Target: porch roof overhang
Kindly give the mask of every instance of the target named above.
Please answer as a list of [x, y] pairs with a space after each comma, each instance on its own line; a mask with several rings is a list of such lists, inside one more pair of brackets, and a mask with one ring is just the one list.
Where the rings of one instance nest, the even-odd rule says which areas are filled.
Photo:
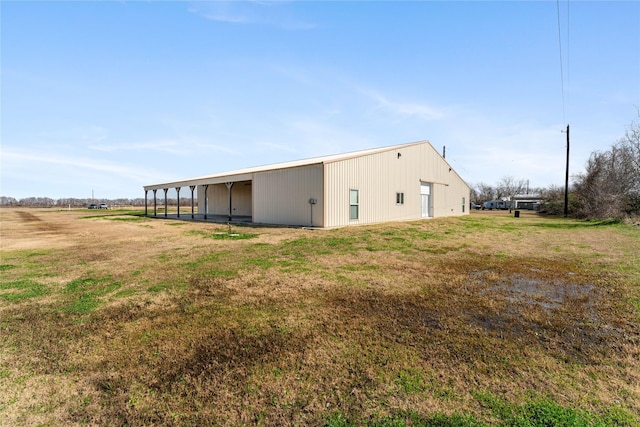
[[247, 173], [223, 174], [188, 179], [158, 184], [155, 184], [144, 186], [144, 190], [147, 191], [169, 188], [185, 187], [203, 185], [208, 185], [223, 184], [229, 182], [252, 181], [254, 174], [252, 171]]

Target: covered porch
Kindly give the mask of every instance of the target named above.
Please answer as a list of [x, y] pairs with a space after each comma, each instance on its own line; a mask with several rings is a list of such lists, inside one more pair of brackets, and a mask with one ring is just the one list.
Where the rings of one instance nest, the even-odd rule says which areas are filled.
[[[251, 223], [253, 219], [253, 210], [252, 177], [241, 176], [243, 177], [227, 177], [207, 180], [199, 179], [144, 187], [145, 195], [145, 216], [186, 220], [220, 222]], [[177, 205], [174, 212], [169, 212], [169, 199], [175, 195]], [[181, 202], [186, 198], [190, 201], [190, 206], [181, 206]]]

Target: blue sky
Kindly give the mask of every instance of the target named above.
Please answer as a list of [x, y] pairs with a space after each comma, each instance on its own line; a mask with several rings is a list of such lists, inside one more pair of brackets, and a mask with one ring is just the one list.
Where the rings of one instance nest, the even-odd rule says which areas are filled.
[[468, 183], [495, 184], [505, 176], [528, 180], [533, 188], [564, 184], [566, 137], [561, 131], [571, 124], [571, 175], [580, 172], [592, 151], [608, 149], [637, 117], [640, 106], [640, 2], [608, 2], [547, 1], [521, 2], [215, 1], [97, 1], [1, 1], [1, 195], [19, 198], [33, 196], [96, 198], [144, 197], [143, 185], [248, 167], [428, 139], [440, 151], [446, 146], [447, 159]]

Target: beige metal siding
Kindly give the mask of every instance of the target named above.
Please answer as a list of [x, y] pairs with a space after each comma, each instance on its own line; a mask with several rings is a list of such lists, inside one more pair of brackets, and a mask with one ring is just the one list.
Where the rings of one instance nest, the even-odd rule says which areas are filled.
[[209, 185], [208, 190], [208, 213], [214, 215], [228, 215], [229, 211], [228, 194], [227, 188], [225, 184], [217, 184], [213, 185]]
[[[312, 225], [318, 227], [323, 227], [323, 168], [321, 164], [262, 172], [255, 173], [253, 184], [253, 222], [265, 224], [280, 224], [306, 226]], [[310, 197], [316, 199], [317, 203], [312, 207], [309, 202]], [[310, 223], [313, 215], [313, 224]]]
[[252, 181], [235, 182], [232, 189], [232, 201], [233, 215], [248, 216], [252, 216]]
[[[248, 216], [252, 216], [252, 190], [251, 181], [242, 181], [240, 182], [235, 182], [232, 189], [232, 203], [233, 215]], [[207, 190], [208, 214], [213, 215], [228, 215], [229, 211], [229, 195], [226, 183], [220, 184], [209, 184]], [[204, 186], [197, 186], [197, 198], [198, 212], [204, 213]]]
[[[434, 217], [467, 214], [468, 208], [463, 214], [461, 202], [463, 196], [469, 201], [469, 188], [433, 147], [426, 142], [397, 149], [325, 164], [326, 208], [325, 227], [416, 219], [421, 218], [420, 182], [432, 183], [432, 212]], [[358, 220], [349, 220], [349, 189], [359, 189], [360, 204]], [[404, 204], [396, 204], [396, 192], [404, 192]]]
[[[145, 191], [180, 186], [197, 185], [198, 212], [204, 213], [204, 193], [203, 184], [209, 184], [208, 202], [210, 214], [228, 214], [228, 192], [224, 182], [234, 182], [233, 197], [234, 215], [251, 215], [255, 223], [310, 226], [313, 217], [313, 226], [329, 227], [389, 221], [421, 219], [420, 183], [430, 184], [429, 213], [432, 217], [469, 214], [468, 207], [462, 208], [462, 198], [468, 203], [470, 196], [470, 188], [430, 144], [426, 141], [378, 149], [282, 164], [249, 169], [170, 183], [145, 186]], [[352, 188], [358, 190], [359, 202], [359, 216], [357, 220], [349, 220], [349, 192]], [[403, 193], [404, 203], [396, 203], [396, 193]], [[309, 198], [317, 198], [317, 204], [310, 206]]]
[[204, 185], [197, 185], [196, 187], [195, 194], [197, 202], [197, 205], [198, 213], [203, 214], [205, 213], [205, 194]]
[[[234, 182], [232, 189], [232, 215], [248, 216], [252, 216], [252, 190], [251, 181], [242, 181], [240, 182]], [[209, 194], [208, 198], [209, 206], [209, 213], [215, 215], [227, 215], [229, 212], [229, 193], [226, 184], [209, 185]]]

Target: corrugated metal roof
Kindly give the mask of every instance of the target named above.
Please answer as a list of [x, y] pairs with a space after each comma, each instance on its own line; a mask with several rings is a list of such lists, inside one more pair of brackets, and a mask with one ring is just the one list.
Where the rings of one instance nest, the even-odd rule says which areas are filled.
[[162, 183], [147, 185], [143, 187], [147, 190], [155, 188], [170, 188], [178, 186], [187, 186], [197, 182], [201, 182], [209, 180], [218, 180], [227, 177], [231, 180], [236, 176], [281, 169], [305, 166], [322, 163], [323, 164], [374, 154], [387, 151], [391, 151], [418, 144], [431, 144], [427, 140], [415, 142], [364, 150], [318, 157], [266, 165], [247, 168], [230, 171], [209, 175]]

